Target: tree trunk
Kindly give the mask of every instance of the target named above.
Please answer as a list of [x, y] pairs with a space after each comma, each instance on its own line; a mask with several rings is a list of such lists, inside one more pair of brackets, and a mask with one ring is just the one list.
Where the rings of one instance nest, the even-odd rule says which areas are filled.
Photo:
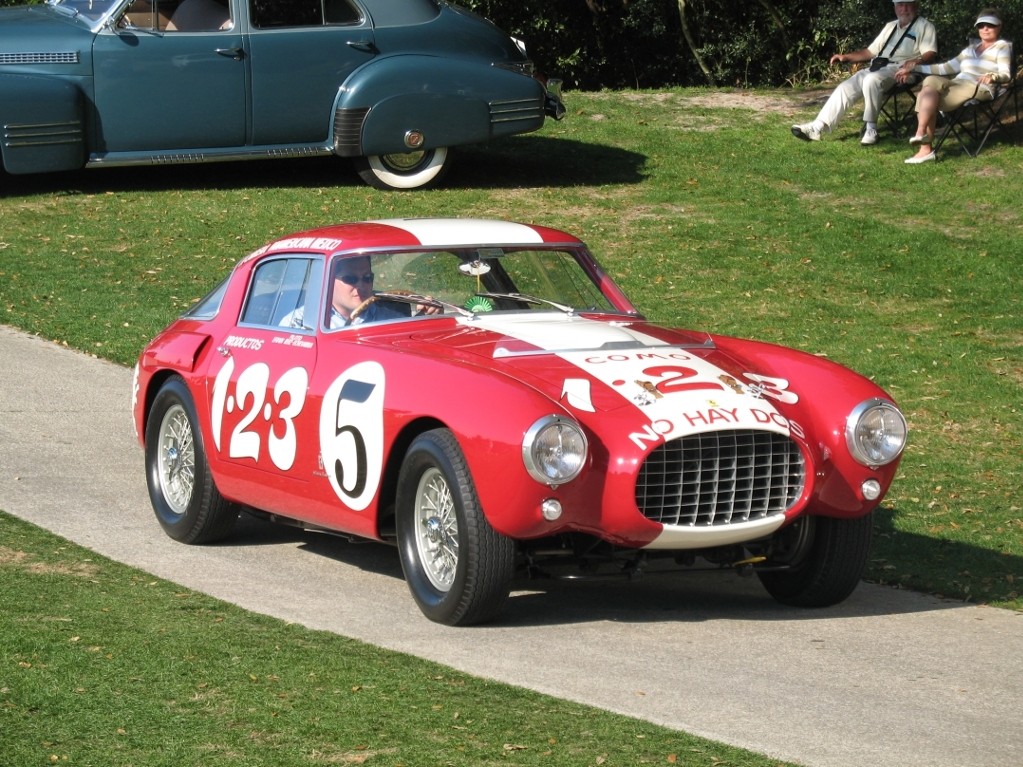
[[682, 32], [686, 42], [692, 52], [693, 56], [708, 82], [712, 87], [716, 87], [717, 83], [712, 73], [697, 50], [696, 46], [689, 28], [685, 13], [686, 0], [677, 0]]

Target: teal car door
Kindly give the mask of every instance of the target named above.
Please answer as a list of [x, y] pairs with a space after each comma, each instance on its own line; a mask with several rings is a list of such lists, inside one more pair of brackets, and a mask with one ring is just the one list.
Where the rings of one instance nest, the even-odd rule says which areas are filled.
[[376, 54], [372, 24], [358, 7], [344, 0], [332, 0], [321, 5], [297, 0], [276, 0], [272, 3], [251, 2], [250, 64], [252, 73], [253, 143], [257, 145], [308, 143], [324, 144], [329, 137], [333, 118], [333, 108], [341, 86], [353, 70], [371, 60]]
[[184, 28], [165, 31], [129, 27], [103, 30], [94, 41], [94, 81], [97, 122], [95, 147], [98, 153], [170, 150], [244, 146], [247, 142], [247, 101], [246, 97], [247, 61], [242, 34], [234, 31], [234, 23], [232, 28], [190, 31]]

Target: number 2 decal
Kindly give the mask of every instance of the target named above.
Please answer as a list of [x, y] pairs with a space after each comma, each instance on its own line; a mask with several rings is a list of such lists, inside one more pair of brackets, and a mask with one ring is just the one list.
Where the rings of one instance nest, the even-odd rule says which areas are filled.
[[383, 409], [385, 385], [385, 375], [382, 366], [375, 362], [362, 362], [346, 370], [328, 387], [323, 399], [319, 425], [320, 451], [329, 482], [338, 498], [350, 508], [357, 511], [365, 510], [375, 496], [380, 482], [383, 463]]
[[643, 369], [642, 374], [649, 377], [659, 379], [655, 384], [656, 390], [665, 395], [677, 392], [696, 390], [722, 390], [725, 386], [716, 382], [704, 380], [688, 380], [700, 375], [697, 370], [682, 366], [656, 366]]
[[294, 421], [304, 407], [308, 383], [308, 372], [302, 367], [291, 368], [280, 377], [274, 387], [271, 401], [266, 401], [271, 371], [265, 363], [255, 363], [239, 374], [233, 394], [229, 393], [229, 384], [235, 368], [234, 358], [229, 358], [215, 378], [211, 402], [211, 422], [214, 441], [217, 451], [222, 451], [224, 415], [237, 411], [243, 414], [228, 438], [227, 453], [231, 459], [250, 459], [258, 462], [262, 451], [263, 438], [257, 422], [260, 417], [269, 425], [267, 432], [267, 451], [274, 466], [283, 471], [289, 471], [294, 464], [297, 451], [297, 438]]

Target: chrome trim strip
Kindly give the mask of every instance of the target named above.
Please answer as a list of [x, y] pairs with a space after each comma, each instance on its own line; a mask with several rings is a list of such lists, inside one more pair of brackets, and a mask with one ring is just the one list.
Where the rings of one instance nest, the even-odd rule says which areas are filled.
[[80, 123], [76, 121], [32, 124], [4, 124], [3, 129], [4, 147], [17, 148], [32, 146], [43, 146], [63, 144], [81, 143], [83, 139], [83, 133]]
[[135, 152], [129, 153], [111, 153], [103, 155], [91, 155], [85, 167], [114, 167], [192, 164], [269, 159], [286, 159], [334, 155], [330, 147], [312, 146], [309, 147], [281, 148], [266, 147], [243, 150], [236, 149], [170, 152], [163, 152], [147, 154]]

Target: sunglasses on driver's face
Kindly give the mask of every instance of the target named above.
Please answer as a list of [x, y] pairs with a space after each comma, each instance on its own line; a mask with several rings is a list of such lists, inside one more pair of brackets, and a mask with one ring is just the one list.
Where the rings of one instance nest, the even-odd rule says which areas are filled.
[[356, 286], [360, 281], [366, 284], [372, 284], [374, 279], [374, 275], [371, 271], [360, 276], [352, 274], [338, 275], [335, 278], [350, 286]]

